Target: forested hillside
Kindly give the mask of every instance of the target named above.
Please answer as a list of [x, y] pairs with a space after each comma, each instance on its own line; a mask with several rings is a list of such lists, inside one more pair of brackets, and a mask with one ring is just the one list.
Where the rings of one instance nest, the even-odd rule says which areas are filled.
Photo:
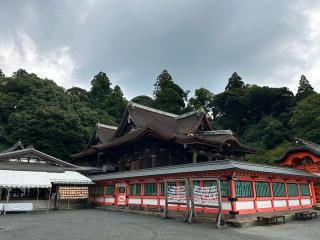
[[[169, 73], [165, 70], [155, 79], [153, 97], [144, 95], [135, 97], [132, 101], [166, 111], [176, 113], [182, 113], [202, 107], [210, 116], [213, 126], [219, 129], [231, 129], [234, 133], [243, 143], [254, 147], [258, 150], [256, 154], [247, 157], [249, 161], [270, 162], [280, 156], [295, 138], [299, 137], [320, 144], [320, 94], [316, 93], [305, 76], [301, 76], [298, 92], [295, 96], [288, 88], [271, 88], [266, 86], [248, 85], [236, 72], [230, 77], [224, 92], [220, 93], [215, 93], [208, 89], [200, 87], [191, 93], [175, 83]], [[33, 144], [38, 149], [54, 156], [68, 160], [70, 154], [80, 151], [85, 145], [96, 122], [117, 125], [120, 120], [127, 101], [124, 96], [119, 86], [113, 86], [106, 73], [100, 72], [91, 79], [91, 87], [89, 91], [76, 87], [67, 90], [56, 85], [54, 81], [40, 78], [34, 74], [19, 70], [11, 76], [5, 76], [0, 69], [0, 151], [19, 140], [26, 144]]]

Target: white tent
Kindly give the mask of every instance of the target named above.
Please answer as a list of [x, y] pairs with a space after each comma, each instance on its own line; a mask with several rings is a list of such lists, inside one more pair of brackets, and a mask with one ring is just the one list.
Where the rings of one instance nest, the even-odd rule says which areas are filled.
[[[0, 170], [0, 188], [4, 188], [8, 191], [6, 203], [0, 205], [0, 211], [4, 211], [4, 215], [8, 211], [32, 211], [33, 207], [32, 203], [8, 203], [9, 199], [10, 191], [14, 188], [24, 189], [29, 188], [37, 188], [39, 194], [39, 188], [47, 188], [50, 190], [48, 202], [48, 208], [49, 210], [49, 205], [51, 189], [51, 183], [49, 180], [47, 172], [42, 172], [22, 171], [4, 170]], [[37, 199], [38, 201], [38, 196]]]
[[93, 182], [88, 178], [81, 174], [77, 172], [71, 171], [66, 171], [62, 173], [58, 173], [50, 172], [48, 173], [49, 181], [54, 184], [75, 184], [79, 185], [83, 184], [87, 185], [88, 184], [92, 184]]
[[0, 187], [7, 188], [51, 188], [51, 182], [49, 181], [48, 174], [47, 172], [40, 172], [22, 171], [4, 170], [0, 170]]

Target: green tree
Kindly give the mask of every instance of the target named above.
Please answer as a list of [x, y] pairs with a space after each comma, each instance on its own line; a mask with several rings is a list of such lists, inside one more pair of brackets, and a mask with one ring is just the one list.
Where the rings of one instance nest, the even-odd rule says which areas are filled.
[[243, 82], [241, 77], [235, 72], [234, 72], [230, 78], [229, 77], [228, 83], [225, 89], [226, 90], [230, 90], [234, 89], [243, 88], [245, 87], [244, 82]]
[[163, 70], [161, 74], [157, 77], [157, 81], [154, 85], [154, 99], [155, 97], [154, 104], [155, 108], [165, 111], [178, 114], [182, 113], [185, 107], [185, 102], [187, 99], [188, 91], [185, 91], [178, 85], [173, 81], [171, 75], [166, 71], [168, 70]]
[[105, 102], [106, 109], [109, 115], [113, 116], [116, 120], [118, 122], [120, 122], [121, 119], [126, 106], [127, 102], [123, 95], [123, 93], [121, 89], [117, 84], [112, 91], [112, 92]]
[[100, 73], [96, 74], [91, 82], [91, 86], [92, 86], [90, 91], [91, 99], [96, 106], [99, 106], [104, 107], [103, 104], [105, 100], [109, 97], [112, 92], [111, 83], [109, 79], [106, 74], [107, 73], [102, 72], [98, 72]]
[[195, 90], [194, 97], [191, 97], [189, 100], [188, 105], [188, 109], [193, 110], [200, 109], [198, 108], [202, 108], [204, 109], [206, 113], [212, 114], [213, 102], [214, 95], [212, 92], [205, 88], [200, 88]]
[[141, 96], [137, 96], [131, 99], [131, 101], [145, 106], [152, 107], [154, 106], [154, 101], [151, 97], [144, 95], [139, 95]]
[[0, 70], [0, 78], [4, 78], [5, 76], [5, 75], [1, 69]]
[[242, 141], [252, 146], [264, 149], [271, 149], [284, 142], [288, 140], [288, 131], [280, 121], [270, 116], [266, 116], [261, 119], [259, 123], [250, 125], [244, 133], [242, 137]]
[[293, 110], [292, 116], [290, 120], [290, 124], [296, 137], [303, 138], [310, 141], [320, 144], [320, 107], [319, 109], [320, 103], [320, 94], [314, 94], [305, 98], [299, 102], [297, 104]]
[[314, 89], [309, 82], [307, 78], [303, 75], [301, 75], [301, 77], [299, 81], [299, 85], [298, 90], [296, 96], [296, 100], [299, 101], [315, 93]]
[[89, 93], [89, 99], [92, 108], [98, 108], [103, 110], [107, 112], [107, 113], [115, 118], [118, 123], [120, 121], [126, 104], [126, 100], [123, 95], [121, 88], [117, 85], [113, 88], [111, 86], [112, 84], [107, 76], [104, 72], [100, 72], [95, 76], [91, 82], [92, 87]]
[[82, 102], [88, 102], [89, 100], [89, 93], [84, 89], [77, 87], [73, 87], [69, 89], [65, 92], [68, 94], [72, 96], [76, 97]]
[[116, 121], [104, 110], [91, 108], [88, 103], [81, 102], [79, 98], [67, 92], [61, 87], [57, 86], [54, 82], [46, 79], [41, 79], [34, 74], [30, 74], [23, 70], [19, 70], [10, 77], [1, 78], [0, 91], [0, 127], [1, 145], [10, 145], [14, 143], [19, 139], [23, 140], [25, 144], [33, 144], [38, 149], [54, 156], [67, 160], [70, 154], [80, 151], [86, 144], [91, 132], [92, 127], [98, 122], [114, 125]]

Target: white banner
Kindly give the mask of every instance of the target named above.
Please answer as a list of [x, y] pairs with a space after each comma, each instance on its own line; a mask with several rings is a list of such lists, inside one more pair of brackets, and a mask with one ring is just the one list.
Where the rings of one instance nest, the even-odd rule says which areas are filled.
[[172, 203], [182, 203], [186, 204], [187, 202], [186, 191], [186, 187], [184, 186], [168, 186], [167, 191], [167, 193], [168, 201]]
[[199, 205], [218, 206], [219, 206], [219, 201], [218, 190], [217, 186], [202, 187], [198, 186], [194, 186], [193, 189], [193, 196], [194, 204]]

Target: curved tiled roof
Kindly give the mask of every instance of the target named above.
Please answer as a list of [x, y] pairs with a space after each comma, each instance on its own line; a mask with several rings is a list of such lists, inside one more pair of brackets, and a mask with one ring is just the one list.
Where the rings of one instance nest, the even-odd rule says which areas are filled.
[[316, 146], [318, 145], [303, 144], [303, 145], [294, 146], [290, 147], [285, 151], [281, 157], [276, 160], [276, 162], [281, 162], [288, 158], [289, 155], [298, 152], [308, 152], [318, 157], [320, 157], [320, 147]]
[[[238, 149], [240, 151], [250, 153], [255, 151], [240, 144], [236, 137], [229, 133], [231, 131], [220, 132], [218, 135], [213, 129], [206, 115], [202, 110], [194, 111], [180, 115], [173, 114], [148, 107], [133, 102], [129, 102], [118, 128], [112, 128], [113, 136], [109, 135], [106, 139], [95, 145], [93, 139], [84, 151], [77, 154], [71, 155], [74, 158], [90, 155], [95, 153], [94, 150], [87, 150], [92, 149], [103, 150], [127, 143], [133, 142], [148, 134], [158, 138], [170, 140], [182, 144], [203, 144], [212, 146], [215, 145], [222, 145], [226, 143], [233, 143]], [[197, 131], [201, 125], [209, 134], [203, 135]], [[133, 129], [128, 131], [126, 128], [129, 123], [134, 125]]]
[[192, 164], [185, 164], [170, 166], [128, 171], [111, 173], [95, 175], [90, 176], [91, 179], [97, 181], [101, 180], [118, 179], [136, 177], [151, 176], [155, 176], [173, 174], [178, 174], [209, 171], [238, 170], [260, 173], [265, 173], [279, 175], [285, 175], [301, 177], [317, 178], [319, 177], [315, 175], [304, 171], [286, 167], [281, 167], [270, 165], [253, 163], [240, 161], [226, 160], [220, 160], [222, 161], [217, 161]]

